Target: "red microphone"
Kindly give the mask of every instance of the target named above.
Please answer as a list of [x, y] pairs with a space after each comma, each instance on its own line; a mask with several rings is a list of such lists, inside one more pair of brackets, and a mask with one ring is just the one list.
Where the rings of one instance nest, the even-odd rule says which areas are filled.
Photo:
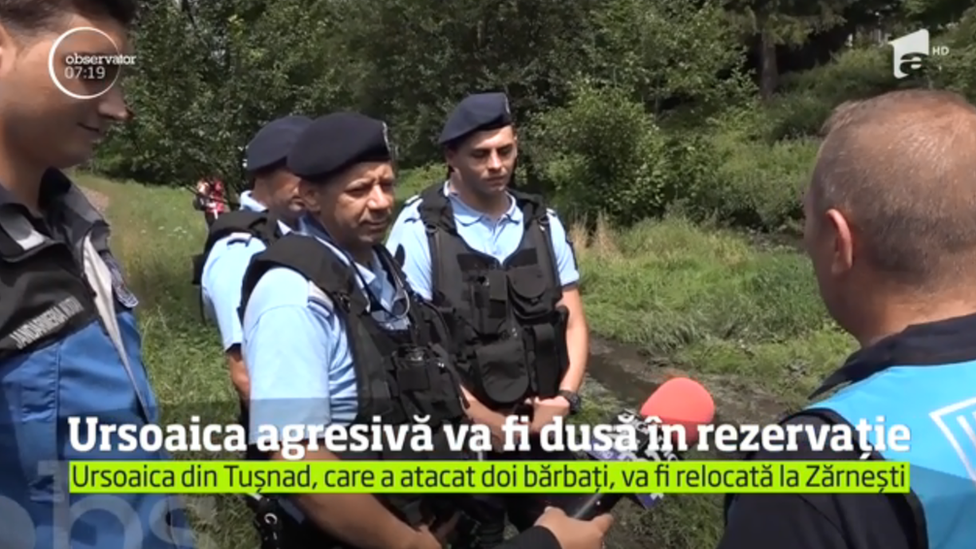
[[[642, 418], [634, 418], [633, 422], [643, 437], [636, 452], [632, 453], [613, 450], [587, 453], [599, 461], [672, 461], [680, 459], [677, 453], [660, 451], [664, 441], [661, 427], [668, 425], [681, 426], [684, 431], [686, 444], [691, 445], [698, 441], [698, 426], [710, 424], [714, 418], [715, 406], [712, 397], [702, 385], [688, 378], [674, 378], [662, 384], [645, 402], [640, 409], [640, 416], [659, 419], [660, 423], [657, 429], [657, 444], [651, 444], [651, 431]], [[570, 517], [583, 520], [588, 520], [610, 511], [614, 505], [626, 496], [622, 494], [605, 494], [597, 493], [586, 497], [566, 512]], [[650, 494], [635, 495], [634, 499], [645, 508], [650, 508], [662, 496]], [[620, 416], [622, 421], [633, 413], [628, 412]], [[671, 440], [672, 444], [679, 441]]]

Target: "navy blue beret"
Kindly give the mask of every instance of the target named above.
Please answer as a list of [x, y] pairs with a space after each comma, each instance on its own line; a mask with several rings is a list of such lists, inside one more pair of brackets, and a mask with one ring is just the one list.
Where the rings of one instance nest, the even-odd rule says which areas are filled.
[[310, 118], [303, 116], [287, 116], [273, 121], [262, 127], [246, 147], [245, 160], [245, 167], [248, 171], [253, 172], [272, 166], [286, 159], [298, 135], [308, 127], [312, 122]]
[[439, 138], [439, 142], [442, 146], [459, 140], [469, 135], [479, 131], [498, 129], [512, 124], [512, 118], [508, 98], [504, 93], [483, 93], [468, 96], [457, 105], [448, 118]]
[[287, 165], [291, 172], [305, 180], [323, 180], [355, 164], [363, 162], [384, 162], [392, 160], [393, 155], [389, 141], [388, 128], [384, 122], [356, 113], [338, 112], [315, 119], [298, 138], [288, 156]]

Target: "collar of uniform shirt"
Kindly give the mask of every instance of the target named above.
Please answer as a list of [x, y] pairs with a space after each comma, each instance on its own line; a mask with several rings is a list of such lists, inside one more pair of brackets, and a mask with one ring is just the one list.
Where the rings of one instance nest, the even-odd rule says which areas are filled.
[[[487, 215], [478, 211], [465, 203], [451, 186], [449, 181], [444, 182], [444, 195], [450, 199], [454, 205], [453, 210], [456, 221], [463, 225], [468, 226], [483, 220], [491, 220]], [[499, 221], [510, 221], [517, 224], [522, 222], [523, 213], [512, 195], [508, 194], [510, 202], [509, 208]]]
[[46, 171], [42, 177], [39, 197], [43, 218], [38, 218], [6, 188], [0, 185], [0, 209], [12, 208], [35, 222], [36, 228], [44, 227], [43, 232], [53, 231], [47, 236], [69, 243], [76, 243], [96, 225], [106, 225], [102, 215], [91, 205], [78, 187], [62, 172], [53, 168]]
[[[258, 212], [266, 212], [269, 210], [265, 205], [253, 198], [251, 191], [244, 191], [240, 196], [240, 209]], [[288, 225], [279, 219], [277, 223], [282, 234], [289, 234], [293, 229]]]
[[244, 191], [240, 196], [240, 208], [243, 209], [259, 212], [263, 212], [268, 210], [267, 206], [259, 202], [252, 197], [251, 191]]
[[910, 326], [903, 331], [885, 338], [870, 346], [859, 350], [850, 355], [842, 367], [833, 373], [810, 397], [812, 399], [842, 384], [860, 381], [893, 366], [910, 365], [916, 367], [935, 366], [976, 360], [976, 340], [971, 336], [976, 330], [976, 314], [966, 316]]
[[[313, 237], [333, 249], [345, 263], [354, 265], [364, 286], [362, 291], [367, 292], [367, 297], [375, 297], [380, 307], [390, 316], [394, 318], [401, 316], [394, 312], [404, 310], [403, 305], [408, 298], [405, 287], [395, 285], [392, 275], [386, 271], [375, 252], [373, 253], [370, 267], [364, 266], [352, 260], [349, 255], [335, 245], [332, 239], [318, 221], [306, 215], [300, 222], [300, 232]], [[382, 275], [388, 277], [388, 282], [384, 285]]]
[[[46, 209], [52, 206], [59, 206], [61, 199], [71, 190], [72, 182], [64, 174], [54, 169], [50, 169], [44, 173], [41, 183], [40, 198], [42, 208]], [[0, 184], [0, 207], [7, 206], [13, 204], [23, 207], [19, 200], [5, 187]]]

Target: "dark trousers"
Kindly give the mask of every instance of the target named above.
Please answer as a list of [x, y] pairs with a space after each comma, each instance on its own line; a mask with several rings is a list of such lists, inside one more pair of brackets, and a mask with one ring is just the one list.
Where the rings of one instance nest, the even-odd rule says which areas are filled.
[[[471, 545], [471, 549], [489, 549], [502, 544], [505, 538], [506, 520], [519, 531], [523, 531], [531, 527], [548, 506], [565, 508], [580, 497], [576, 495], [556, 494], [551, 495], [539, 494], [488, 494], [475, 496], [483, 510], [481, 523], [478, 528], [477, 544]], [[485, 459], [493, 461], [574, 461], [578, 459], [572, 452], [546, 452], [539, 448], [537, 441], [533, 441], [533, 449], [528, 451], [494, 452], [488, 454]]]
[[217, 214], [214, 213], [207, 210], [204, 214], [207, 225], [209, 227], [213, 225], [217, 218]]

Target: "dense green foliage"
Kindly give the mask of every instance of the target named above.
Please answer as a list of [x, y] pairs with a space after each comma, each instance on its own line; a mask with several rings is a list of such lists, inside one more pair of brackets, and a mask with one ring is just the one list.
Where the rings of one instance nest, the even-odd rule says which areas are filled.
[[[295, 112], [317, 115], [340, 109], [356, 109], [391, 122], [403, 168], [440, 161], [434, 140], [448, 110], [468, 92], [504, 89], [513, 100], [522, 139], [521, 180], [551, 193], [563, 214], [594, 218], [601, 213], [625, 224], [678, 209], [689, 216], [767, 230], [786, 228], [797, 219], [797, 189], [804, 182], [816, 152], [815, 133], [830, 110], [840, 102], [904, 86], [947, 86], [976, 99], [976, 16], [970, 2], [955, 0], [776, 0], [574, 0], [454, 0], [446, 10], [444, 0], [207, 0], [187, 3], [149, 2], [135, 35], [138, 66], [125, 82], [137, 118], [110, 138], [93, 167], [110, 176], [170, 185], [187, 184], [207, 172], [218, 171], [234, 182], [240, 178], [241, 148], [258, 127], [274, 117]], [[882, 38], [928, 27], [936, 44], [949, 46], [949, 55], [930, 58], [928, 67], [904, 81], [893, 78], [891, 49]]]

